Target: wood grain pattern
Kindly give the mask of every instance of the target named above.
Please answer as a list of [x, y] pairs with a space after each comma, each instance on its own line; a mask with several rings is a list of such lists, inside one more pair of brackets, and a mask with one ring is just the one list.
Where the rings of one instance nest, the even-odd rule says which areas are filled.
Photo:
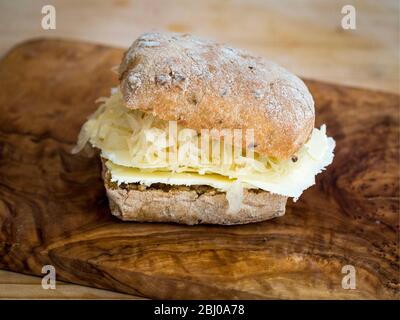
[[[399, 21], [398, 17], [400, 2], [396, 0], [331, 0], [327, 1], [319, 0], [187, 0], [110, 0], [106, 1], [92, 0], [81, 1], [77, 0], [20, 0], [16, 1], [0, 1], [0, 56], [13, 46], [25, 40], [37, 37], [58, 37], [90, 41], [127, 48], [142, 32], [159, 31], [188, 32], [252, 51], [276, 61], [295, 73], [304, 77], [366, 88], [398, 92], [399, 88]], [[54, 5], [57, 11], [57, 30], [43, 30], [40, 23], [42, 5]], [[341, 26], [341, 8], [349, 3], [356, 8], [357, 24], [356, 30], [344, 30]]]
[[[100, 159], [69, 154], [83, 120], [96, 108], [94, 101], [98, 96], [107, 95], [111, 86], [117, 83], [109, 68], [119, 63], [123, 50], [76, 42], [40, 40], [22, 44], [10, 52], [0, 63], [0, 268], [39, 275], [43, 264], [55, 265], [60, 280], [154, 298], [399, 298], [399, 258], [398, 254], [399, 220], [399, 96], [307, 81], [317, 105], [317, 124], [326, 123], [330, 134], [338, 141], [335, 162], [324, 174], [319, 176], [317, 185], [307, 191], [296, 204], [289, 202], [285, 217], [262, 223], [231, 227], [203, 226], [192, 227], [169, 224], [148, 224], [124, 223], [110, 215], [100, 175]], [[347, 264], [355, 265], [357, 273], [357, 290], [341, 289], [341, 267]]]
[[63, 282], [57, 281], [55, 290], [46, 290], [42, 288], [41, 283], [42, 278], [40, 277], [25, 275], [8, 271], [0, 270], [0, 299], [85, 299], [89, 300], [96, 299], [130, 300], [135, 299], [142, 299], [134, 296], [106, 290], [102, 290]]

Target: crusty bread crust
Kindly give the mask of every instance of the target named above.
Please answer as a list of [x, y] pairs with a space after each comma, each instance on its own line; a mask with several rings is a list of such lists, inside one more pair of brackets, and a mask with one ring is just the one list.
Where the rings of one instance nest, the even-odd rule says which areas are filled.
[[110, 181], [111, 174], [103, 164], [103, 178], [112, 214], [123, 220], [143, 222], [171, 222], [190, 225], [201, 224], [215, 224], [228, 225], [252, 223], [270, 219], [284, 215], [287, 197], [259, 190], [244, 190], [243, 208], [235, 214], [229, 212], [226, 194], [208, 186], [195, 186], [191, 187], [179, 186], [159, 185], [147, 188], [138, 184], [118, 185]]
[[278, 65], [270, 61], [233, 48], [187, 35], [150, 33], [140, 36], [125, 54], [119, 70], [122, 92], [128, 108], [144, 110], [164, 120], [175, 120], [184, 126], [199, 131], [203, 129], [254, 129], [254, 148], [256, 152], [281, 159], [289, 158], [307, 141], [314, 126], [315, 115], [313, 99], [304, 83], [297, 77]]

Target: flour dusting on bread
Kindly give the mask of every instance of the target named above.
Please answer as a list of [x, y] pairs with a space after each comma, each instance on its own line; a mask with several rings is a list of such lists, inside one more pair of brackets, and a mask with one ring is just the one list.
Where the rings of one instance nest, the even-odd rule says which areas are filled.
[[120, 67], [121, 90], [128, 108], [144, 110], [164, 120], [176, 120], [181, 124], [196, 130], [227, 127], [240, 129], [255, 128], [256, 152], [281, 159], [288, 158], [296, 152], [308, 139], [314, 126], [314, 102], [304, 83], [297, 77], [275, 63], [263, 58], [254, 56], [244, 51], [189, 35], [151, 33], [143, 35], [135, 41], [125, 55]]

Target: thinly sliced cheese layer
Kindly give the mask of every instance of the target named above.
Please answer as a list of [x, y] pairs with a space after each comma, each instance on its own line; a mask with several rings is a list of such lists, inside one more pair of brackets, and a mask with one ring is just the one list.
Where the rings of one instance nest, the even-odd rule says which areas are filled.
[[[285, 174], [265, 173], [255, 173], [239, 177], [241, 183], [244, 188], [255, 188], [290, 197], [297, 199], [305, 189], [315, 184], [315, 176], [333, 161], [333, 150], [335, 146], [334, 139], [326, 137], [324, 125], [321, 130], [315, 129], [311, 138], [303, 151], [308, 155], [303, 155], [302, 159], [296, 167], [296, 170], [285, 171]], [[106, 164], [112, 175], [112, 181], [120, 183], [140, 183], [148, 186], [155, 183], [161, 183], [173, 185], [208, 185], [222, 191], [227, 192], [238, 179], [238, 177], [229, 177], [214, 173], [184, 172], [176, 173], [178, 172], [155, 170], [148, 170], [118, 165], [109, 160]], [[327, 140], [326, 143], [321, 145], [321, 140]], [[321, 151], [322, 148], [326, 149]]]
[[[149, 114], [136, 110], [130, 110], [124, 106], [123, 100], [119, 91], [115, 91], [110, 97], [101, 99], [102, 104], [96, 112], [90, 117], [81, 130], [77, 146], [73, 151], [77, 152], [84, 147], [87, 142], [100, 149], [102, 157], [108, 159], [107, 166], [111, 172], [112, 180], [119, 183], [140, 183], [146, 185], [157, 183], [162, 183], [174, 185], [208, 185], [227, 193], [228, 200], [232, 205], [234, 198], [239, 198], [242, 188], [256, 188], [297, 199], [305, 189], [315, 184], [315, 176], [333, 161], [333, 151], [335, 147], [335, 141], [326, 135], [326, 128], [324, 124], [320, 129], [314, 128], [309, 140], [296, 154], [297, 162], [290, 159], [280, 161], [276, 159], [256, 154], [252, 157], [248, 157], [242, 153], [229, 152], [229, 145], [216, 146], [222, 154], [231, 157], [226, 161], [210, 161], [204, 164], [204, 150], [199, 147], [199, 138], [197, 133], [192, 130], [176, 126], [178, 139], [174, 140], [169, 140], [170, 124]], [[170, 160], [169, 155], [170, 150], [177, 150], [177, 156], [174, 162]], [[212, 145], [209, 154], [214, 154], [214, 145]]]
[[197, 173], [175, 173], [171, 171], [145, 171], [137, 168], [127, 167], [117, 165], [110, 161], [106, 161], [106, 166], [111, 173], [111, 181], [119, 184], [124, 183], [139, 183], [148, 186], [157, 183], [161, 183], [171, 185], [181, 185], [185, 186], [200, 185], [207, 185], [222, 191], [226, 191], [234, 182], [234, 180], [224, 176], [215, 174], [206, 174], [202, 175]]

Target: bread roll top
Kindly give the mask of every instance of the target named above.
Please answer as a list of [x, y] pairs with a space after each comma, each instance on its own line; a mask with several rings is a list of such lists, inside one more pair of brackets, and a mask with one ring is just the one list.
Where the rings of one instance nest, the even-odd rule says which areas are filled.
[[315, 115], [313, 98], [302, 80], [278, 65], [264, 58], [254, 56], [244, 51], [189, 35], [148, 33], [139, 37], [126, 52], [119, 69], [121, 91], [128, 108], [142, 110], [164, 120], [176, 120], [180, 125], [199, 131], [205, 129], [215, 129], [220, 132], [225, 129], [254, 129], [254, 140], [251, 146], [243, 144], [243, 147], [250, 147], [260, 154], [279, 159], [286, 159], [292, 156], [308, 139], [314, 126]]

